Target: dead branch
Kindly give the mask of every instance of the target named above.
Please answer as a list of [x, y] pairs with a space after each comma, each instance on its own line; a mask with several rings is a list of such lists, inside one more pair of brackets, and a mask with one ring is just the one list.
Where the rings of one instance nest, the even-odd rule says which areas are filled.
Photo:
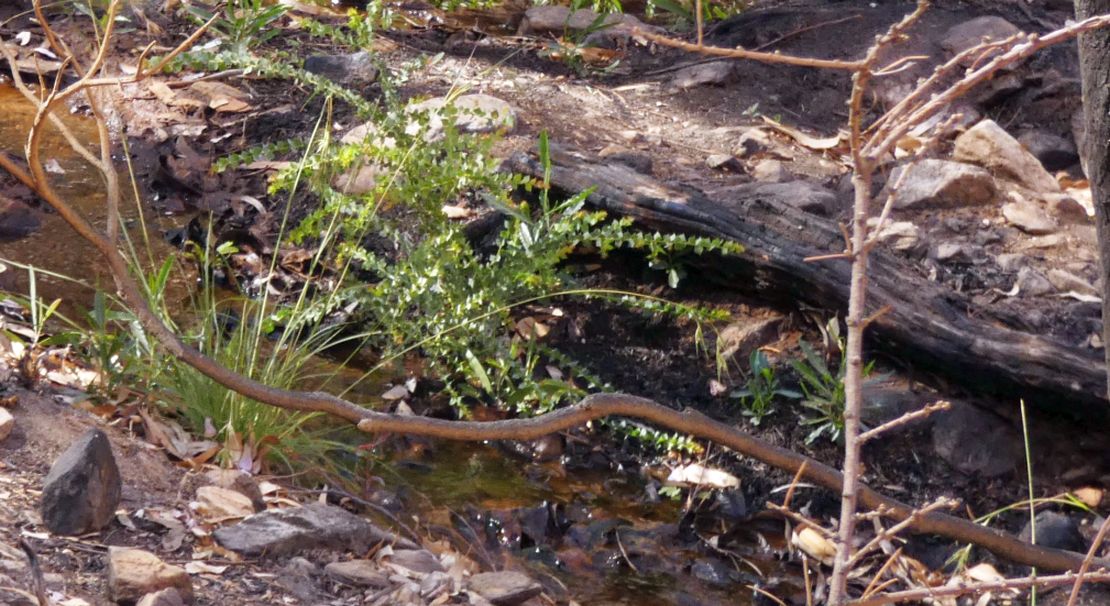
[[879, 436], [881, 434], [919, 419], [927, 417], [936, 412], [951, 409], [951, 403], [947, 401], [939, 401], [928, 405], [921, 409], [907, 413], [899, 417], [863, 433], [859, 436], [860, 442], [864, 443]]
[[1110, 517], [1107, 517], [1102, 523], [1098, 532], [1089, 549], [1082, 565], [1076, 576], [1075, 582], [1068, 600], [1067, 606], [1074, 606], [1078, 598], [1081, 586], [1086, 579], [1086, 575], [1091, 563], [1097, 555], [1107, 534], [1110, 529]]
[[740, 48], [726, 48], [707, 46], [685, 42], [661, 35], [647, 32], [637, 27], [632, 29], [633, 35], [642, 38], [660, 45], [687, 51], [726, 58], [755, 60], [764, 63], [789, 65], [846, 71], [854, 71], [860, 68], [861, 63], [857, 61], [834, 60], [811, 58], [748, 50]]
[[[931, 599], [962, 596], [989, 592], [1022, 589], [1033, 587], [1052, 587], [1070, 584], [1076, 580], [1077, 575], [1069, 572], [1061, 575], [1037, 577], [1033, 576], [997, 581], [945, 587], [930, 587], [875, 595], [850, 602], [850, 606], [881, 606], [887, 604], [921, 601]], [[1110, 583], [1110, 573], [1100, 572], [1086, 576], [1087, 580], [1102, 583]]]

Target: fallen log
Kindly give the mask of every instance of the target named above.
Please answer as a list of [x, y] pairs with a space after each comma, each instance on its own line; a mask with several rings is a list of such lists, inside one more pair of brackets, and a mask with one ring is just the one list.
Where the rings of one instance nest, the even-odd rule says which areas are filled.
[[[843, 233], [828, 219], [796, 209], [785, 201], [754, 189], [732, 188], [727, 196], [713, 199], [695, 188], [669, 185], [618, 163], [607, 163], [573, 150], [557, 149], [552, 152], [551, 183], [555, 189], [574, 194], [592, 188], [588, 203], [655, 229], [711, 236], [740, 242], [746, 249], [742, 255], [712, 261], [705, 269], [706, 275], [769, 299], [806, 304], [842, 312], [848, 307], [850, 262], [845, 259], [806, 262], [805, 258], [844, 252]], [[928, 371], [957, 378], [962, 387], [998, 397], [1020, 399], [1052, 411], [1099, 421], [1110, 418], [1106, 397], [1106, 369], [1099, 354], [996, 324], [966, 313], [973, 306], [967, 297], [919, 276], [907, 261], [880, 249], [873, 250], [867, 297], [870, 312], [886, 309], [869, 328], [869, 345]], [[545, 171], [534, 155], [518, 152], [506, 162], [509, 169], [541, 179]]]

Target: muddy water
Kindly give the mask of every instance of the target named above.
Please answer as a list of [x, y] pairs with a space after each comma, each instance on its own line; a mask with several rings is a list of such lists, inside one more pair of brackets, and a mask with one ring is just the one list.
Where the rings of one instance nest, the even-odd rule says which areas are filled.
[[[72, 317], [91, 302], [95, 286], [111, 291], [111, 278], [95, 248], [83, 240], [56, 214], [43, 204], [35, 211], [41, 223], [35, 232], [26, 237], [0, 241], [0, 260], [10, 260], [82, 280], [88, 287], [38, 274], [36, 279], [40, 298], [50, 300], [61, 298], [65, 304], [62, 308]], [[79, 156], [53, 126], [47, 126], [40, 154], [53, 186], [59, 194], [102, 231], [106, 224], [105, 187], [100, 173]], [[11, 85], [0, 85], [0, 149], [13, 157], [22, 158], [26, 137], [34, 119], [34, 107]], [[126, 174], [121, 174], [123, 197], [121, 215], [143, 258], [148, 259], [139, 223], [144, 217], [150, 230], [150, 258], [161, 260], [170, 250], [161, 240], [150, 215], [141, 216], [130, 193]], [[63, 109], [56, 112], [78, 140], [88, 142], [88, 149], [98, 157], [96, 126], [90, 118], [71, 115]], [[4, 286], [15, 292], [26, 293], [28, 280], [26, 271], [9, 266]]]

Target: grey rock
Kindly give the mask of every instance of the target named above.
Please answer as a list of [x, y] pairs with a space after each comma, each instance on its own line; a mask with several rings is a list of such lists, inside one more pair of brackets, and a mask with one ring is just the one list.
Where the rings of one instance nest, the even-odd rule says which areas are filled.
[[1061, 292], [1075, 292], [1080, 294], [1098, 296], [1099, 293], [1095, 286], [1082, 277], [1062, 269], [1054, 268], [1047, 271], [1047, 279], [1055, 289]]
[[217, 529], [213, 534], [220, 546], [245, 555], [256, 556], [262, 555], [273, 556], [285, 555], [309, 549], [349, 550], [356, 553], [363, 553], [372, 545], [380, 542], [391, 543], [401, 547], [416, 548], [415, 544], [377, 527], [368, 521], [341, 508], [319, 503], [312, 503], [299, 507], [266, 511], [253, 515], [234, 525]]
[[319, 75], [350, 88], [356, 89], [366, 87], [376, 81], [379, 75], [379, 71], [371, 54], [365, 51], [360, 51], [355, 53], [342, 55], [313, 55], [306, 58], [303, 66], [306, 71]]
[[960, 264], [972, 264], [982, 260], [985, 256], [982, 248], [971, 244], [959, 242], [941, 242], [930, 251], [930, 257], [941, 263]]
[[999, 41], [1021, 32], [1021, 30], [1003, 18], [996, 16], [984, 16], [969, 20], [954, 26], [947, 31], [940, 43], [941, 47], [951, 55], [955, 55], [962, 51], [975, 46], [987, 40]]
[[1060, 189], [1058, 182], [1048, 173], [1038, 160], [1015, 139], [994, 121], [988, 119], [981, 121], [956, 139], [953, 159], [982, 166], [994, 172], [998, 176], [1011, 180], [1039, 193], [1058, 193]]
[[63, 535], [76, 535], [101, 529], [110, 522], [120, 501], [122, 484], [119, 470], [107, 436], [94, 427], [77, 439], [53, 464], [45, 479], [42, 497], [42, 516], [44, 525], [53, 533]]
[[[1035, 517], [1036, 535], [1036, 544], [1044, 547], [1081, 552], [1086, 551], [1086, 546], [1077, 524], [1071, 517], [1055, 511], [1046, 510], [1037, 513]], [[1029, 541], [1033, 538], [1033, 524], [1027, 522], [1019, 535], [1022, 540]]]
[[[895, 419], [922, 407], [924, 397], [911, 391], [906, 385], [892, 381], [882, 381], [878, 382], [866, 382], [863, 387], [863, 406], [861, 410], [861, 419], [865, 425], [874, 427]], [[911, 423], [893, 431], [898, 432], [914, 426], [921, 422], [928, 422], [928, 418], [916, 423]], [[896, 435], [893, 433], [882, 436]]]
[[1002, 270], [1010, 272], [1016, 271], [1025, 266], [1029, 263], [1029, 258], [1023, 254], [1017, 253], [1005, 253], [995, 256], [996, 263]]
[[542, 586], [525, 574], [514, 571], [501, 571], [494, 572], [481, 573], [471, 577], [468, 582], [468, 588], [496, 606], [514, 606], [541, 594]]
[[598, 153], [599, 157], [621, 163], [632, 168], [638, 172], [649, 175], [652, 174], [653, 161], [650, 155], [644, 152], [629, 149], [616, 145], [609, 145], [604, 148]]
[[711, 154], [706, 159], [706, 164], [709, 168], [739, 172], [743, 170], [743, 165], [732, 154]]
[[888, 187], [898, 182], [898, 187], [894, 194], [894, 206], [899, 209], [916, 209], [932, 207], [958, 207], [988, 204], [996, 199], [999, 192], [993, 178], [986, 169], [964, 163], [934, 159], [924, 159], [895, 170], [888, 182]]
[[40, 215], [25, 204], [0, 196], [0, 240], [22, 238], [34, 233], [41, 225]]
[[1008, 223], [1029, 234], [1036, 235], [1051, 234], [1059, 229], [1058, 223], [1036, 204], [1027, 200], [1023, 199], [1005, 204], [1002, 208], [1002, 214]]
[[[892, 249], [903, 252], [915, 252], [922, 248], [923, 240], [920, 229], [914, 223], [907, 221], [887, 221], [875, 236], [878, 241], [888, 244]], [[869, 221], [869, 226], [873, 228], [878, 223], [878, 218], [874, 218]]]
[[759, 128], [753, 128], [744, 132], [738, 140], [733, 150], [733, 154], [738, 157], [749, 157], [759, 153], [765, 152], [773, 146], [773, 142], [767, 132]]
[[1021, 436], [1001, 418], [964, 402], [953, 401], [951, 409], [935, 414], [932, 429], [932, 442], [935, 453], [961, 473], [989, 478], [998, 477], [1011, 472], [1015, 467], [1015, 462], [1021, 460]]
[[837, 206], [837, 196], [831, 191], [818, 184], [803, 180], [795, 180], [781, 183], [763, 183], [751, 184], [750, 192], [755, 196], [763, 195], [775, 198], [806, 212], [826, 216], [834, 213]]
[[235, 491], [249, 498], [255, 511], [262, 511], [266, 506], [260, 489], [252, 474], [236, 469], [213, 469], [205, 473], [205, 479], [213, 485], [218, 487]]
[[690, 66], [677, 71], [672, 78], [671, 83], [674, 87], [683, 90], [699, 86], [716, 85], [724, 85], [731, 81], [735, 72], [735, 65], [733, 61], [722, 60]]
[[790, 172], [782, 161], [774, 159], [764, 159], [756, 163], [751, 170], [750, 174], [756, 181], [772, 183], [777, 183], [787, 181], [793, 178], [793, 174]]
[[425, 575], [434, 572], [443, 572], [444, 568], [434, 554], [424, 549], [396, 549], [385, 561], [389, 564], [420, 575]]
[[387, 576], [374, 561], [362, 559], [356, 559], [348, 561], [333, 562], [326, 565], [324, 569], [325, 573], [336, 580], [352, 585], [382, 588], [389, 587], [390, 583]]
[[137, 606], [184, 606], [186, 602], [177, 589], [169, 587], [156, 592], [147, 594], [137, 602]]
[[470, 94], [460, 96], [451, 101], [445, 98], [434, 98], [408, 106], [406, 111], [416, 114], [427, 114], [428, 130], [425, 139], [435, 140], [442, 136], [443, 123], [449, 107], [453, 108], [453, 115], [456, 127], [460, 132], [469, 133], [510, 132], [516, 127], [516, 110], [507, 102], [494, 96], [483, 94]]
[[1038, 159], [1046, 169], [1050, 171], [1063, 170], [1078, 162], [1079, 158], [1076, 146], [1070, 139], [1042, 130], [1025, 131], [1017, 140]]
[[1020, 294], [1031, 296], [1042, 296], [1053, 292], [1054, 288], [1050, 282], [1044, 275], [1030, 267], [1026, 266], [1021, 268], [1018, 272], [1016, 283]]

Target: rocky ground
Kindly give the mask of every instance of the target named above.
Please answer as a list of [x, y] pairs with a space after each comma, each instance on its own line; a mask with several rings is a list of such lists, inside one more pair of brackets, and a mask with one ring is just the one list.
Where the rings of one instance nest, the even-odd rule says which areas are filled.
[[[288, 482], [172, 464], [149, 433], [154, 421], [139, 414], [111, 416], [111, 426], [44, 389], [42, 394], [14, 389], [0, 412], [0, 427], [15, 426], [0, 438], [0, 600], [29, 604], [34, 569], [16, 546], [22, 538], [36, 554], [50, 600], [70, 604], [141, 600], [143, 604], [208, 603], [542, 604], [572, 599], [548, 579], [502, 570], [455, 542], [405, 531], [415, 512], [383, 512], [351, 499], [305, 496]], [[485, 112], [468, 126], [475, 132], [501, 130], [500, 154], [533, 148], [538, 132], [661, 179], [715, 193], [738, 187], [765, 187], [818, 215], [846, 219], [850, 200], [842, 136], [847, 78], [838, 74], [729, 61], [710, 61], [641, 44], [624, 25], [591, 34], [601, 50], [565, 60], [580, 48], [558, 41], [566, 23], [584, 30], [593, 19], [585, 14], [570, 22], [560, 7], [514, 10], [432, 17], [425, 26], [388, 34], [375, 50], [391, 69], [444, 53], [415, 72], [402, 93], [432, 103], [451, 88], [467, 89], [461, 100]], [[929, 145], [930, 159], [893, 167], [876, 189], [898, 184], [885, 242], [922, 275], [973, 297], [976, 312], [1003, 324], [1098, 351], [1100, 320], [1091, 201], [1080, 167], [1077, 74], [1073, 48], [1059, 48], [1008, 72], [953, 110], [952, 128], [940, 137], [908, 136], [898, 157]], [[312, 126], [298, 93], [262, 81], [233, 79], [185, 94], [126, 87], [127, 123], [139, 149], [138, 174], [161, 212], [182, 214], [211, 209], [242, 217], [254, 216], [240, 194], [260, 195], [266, 167], [215, 178], [206, 173], [211, 158], [261, 140], [301, 135]], [[938, 377], [919, 377], [893, 359], [886, 362], [895, 373], [870, 387], [867, 422], [876, 423], [943, 396], [956, 407], [869, 447], [867, 482], [893, 495], [919, 504], [945, 493], [963, 498], [974, 516], [1025, 498], [1021, 428], [1015, 407], [977, 401], [974, 388]], [[726, 393], [743, 382], [740, 373], [718, 377], [712, 362], [697, 358], [684, 328], [587, 306], [571, 306], [561, 334], [590, 334], [593, 339], [566, 342], [618, 388], [736, 416]], [[712, 552], [701, 540], [683, 544], [678, 523], [629, 534], [581, 517], [554, 532], [556, 513], [528, 522], [538, 508], [489, 508], [481, 517], [516, 529], [515, 546], [551, 549], [570, 568], [598, 573], [583, 562], [690, 577], [719, 590], [754, 581], [734, 557]], [[880, 2], [845, 10], [787, 1], [710, 27], [708, 42], [808, 55], [852, 57], [908, 8], [906, 2]], [[1091, 510], [1046, 511], [1042, 527], [1056, 528], [1050, 544], [1082, 550], [1105, 513], [1110, 464], [1101, 433], [1037, 411], [1032, 428], [1038, 495], [1073, 491]], [[739, 368], [759, 346], [779, 363], [795, 355], [799, 338], [816, 339], [825, 319], [811, 310], [772, 306], [700, 281], [696, 273], [678, 296], [733, 311], [734, 322], [719, 333]], [[943, 58], [980, 39], [1064, 22], [1063, 2], [1021, 11], [1004, 2], [990, 11], [975, 3], [941, 2], [895, 52]], [[708, 507], [705, 518], [724, 527], [722, 545], [749, 556], [735, 536], [754, 533], [750, 512], [790, 479], [751, 461], [727, 462], [744, 485]], [[374, 75], [363, 56], [336, 56], [327, 48], [314, 48], [313, 70], [371, 91]], [[2, 227], [18, 237], [51, 224], [26, 193], [13, 186], [5, 189]], [[804, 432], [789, 415], [778, 415], [751, 429], [770, 441], [836, 461], [836, 445], [803, 445]], [[892, 106], [929, 66], [923, 64], [876, 83], [877, 106]], [[597, 274], [596, 282], [644, 288], [635, 260], [616, 260]], [[930, 569], [939, 569], [957, 545], [913, 543], [910, 551]], [[696, 546], [686, 565], [660, 564], [653, 557], [662, 542]], [[806, 509], [818, 517], [834, 512], [834, 500], [802, 491]], [[635, 468], [634, 453], [601, 456], [614, 470]], [[659, 603], [715, 603], [713, 598], [669, 595]], [[997, 523], [1018, 532], [1026, 519], [1015, 512]], [[788, 573], [780, 594], [804, 600]], [[342, 119], [338, 136], [351, 137], [358, 124]], [[142, 48], [134, 39], [120, 44], [123, 57]], [[71, 488], [91, 479], [101, 490]], [[375, 174], [350, 175], [353, 186]]]

